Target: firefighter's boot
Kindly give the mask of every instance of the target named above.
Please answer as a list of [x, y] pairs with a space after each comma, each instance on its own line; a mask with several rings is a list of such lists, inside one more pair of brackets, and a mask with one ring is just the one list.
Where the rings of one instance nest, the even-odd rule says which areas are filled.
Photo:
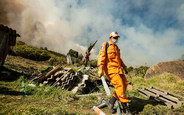
[[109, 109], [112, 114], [116, 113], [116, 110], [114, 108], [115, 101], [117, 100], [113, 95], [112, 98], [110, 98], [107, 102], [106, 100], [106, 105], [107, 105]]
[[127, 104], [128, 103], [121, 103], [123, 107], [123, 109], [122, 109], [124, 114], [129, 115], [131, 115], [130, 109], [129, 108]]

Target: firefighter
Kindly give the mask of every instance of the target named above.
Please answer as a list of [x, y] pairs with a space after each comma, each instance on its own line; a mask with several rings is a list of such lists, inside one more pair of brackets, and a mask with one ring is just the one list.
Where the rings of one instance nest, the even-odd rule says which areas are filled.
[[82, 64], [86, 65], [84, 66], [86, 67], [89, 60], [90, 55], [91, 54], [86, 52], [84, 59], [82, 63]]
[[99, 69], [98, 70], [98, 76], [101, 77], [102, 75], [106, 75], [108, 76], [108, 80], [111, 82], [115, 89], [115, 91], [113, 94], [112, 98], [106, 102], [111, 113], [115, 113], [116, 111], [117, 110], [113, 109], [115, 101], [117, 100], [121, 102], [122, 105], [124, 110], [122, 111], [129, 111], [128, 106], [127, 108], [127, 103], [131, 101], [126, 97], [125, 91], [126, 93], [127, 84], [127, 80], [122, 69], [122, 66], [125, 71], [126, 74], [128, 74], [128, 71], [126, 66], [123, 61], [120, 57], [120, 50], [117, 45], [116, 43], [118, 42], [118, 38], [120, 38], [120, 37], [117, 32], [112, 32], [109, 37], [109, 41], [102, 44], [99, 52], [97, 65]]

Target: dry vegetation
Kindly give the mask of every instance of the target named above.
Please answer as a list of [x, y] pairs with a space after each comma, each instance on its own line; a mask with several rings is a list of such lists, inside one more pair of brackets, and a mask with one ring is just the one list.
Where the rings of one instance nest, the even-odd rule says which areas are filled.
[[[30, 84], [29, 78], [32, 72], [38, 72], [47, 68], [53, 66], [48, 60], [44, 61], [37, 61], [28, 59], [18, 56], [8, 56], [5, 64], [3, 69], [13, 72], [9, 77], [1, 75], [0, 78], [0, 114], [62, 114], [69, 115], [67, 114], [78, 115], [85, 115], [94, 114], [91, 108], [96, 105], [101, 98], [108, 99], [105, 95], [101, 96], [76, 97], [76, 95], [66, 90], [61, 90], [57, 88], [52, 88], [50, 85], [31, 87], [27, 85]], [[169, 109], [164, 105], [153, 100], [148, 100], [137, 93], [136, 88], [141, 88], [145, 86], [149, 87], [151, 85], [161, 88], [180, 95], [184, 95], [184, 81], [181, 80], [176, 76], [166, 73], [152, 78], [147, 80], [143, 79], [143, 75], [148, 67], [141, 67], [140, 72], [137, 70], [130, 70], [128, 79], [133, 85], [133, 90], [127, 92], [128, 97], [132, 99], [132, 103], [130, 103], [130, 108], [133, 114], [152, 115], [174, 114], [179, 115], [184, 113], [184, 104], [179, 108], [172, 110]], [[21, 86], [23, 78], [25, 83], [25, 90], [28, 96], [25, 96]], [[99, 90], [96, 92], [105, 94], [102, 86], [97, 84]], [[61, 56], [56, 55], [52, 53], [48, 54], [54, 58], [59, 59]], [[109, 114], [107, 107], [101, 109], [106, 113]], [[75, 71], [79, 68], [73, 65], [68, 67], [73, 67]], [[21, 73], [22, 71], [26, 73], [27, 76], [22, 76]], [[64, 61], [63, 68], [67, 66]], [[110, 87], [110, 89], [113, 93], [113, 87]], [[60, 61], [65, 59], [63, 57]]]

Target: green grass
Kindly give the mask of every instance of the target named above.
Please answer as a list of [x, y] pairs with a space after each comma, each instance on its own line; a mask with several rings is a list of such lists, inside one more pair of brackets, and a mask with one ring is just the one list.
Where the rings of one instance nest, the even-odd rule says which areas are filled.
[[[52, 88], [51, 86], [47, 85], [40, 87], [41, 86], [31, 87], [28, 86], [29, 83], [28, 78], [25, 78], [25, 89], [28, 96], [26, 97], [22, 91], [21, 82], [23, 78], [20, 73], [23, 71], [31, 72], [43, 70], [51, 66], [47, 61], [35, 61], [27, 59], [17, 56], [8, 56], [6, 60], [5, 65], [9, 70], [13, 71], [11, 78], [15, 77], [19, 78], [14, 80], [6, 81], [0, 81], [0, 114], [42, 114], [50, 114], [81, 115], [85, 115], [94, 114], [91, 108], [98, 103], [101, 98], [107, 99], [110, 97], [105, 96], [105, 90], [104, 92], [103, 86], [98, 86], [98, 93], [103, 93], [104, 95], [100, 96], [76, 97], [76, 95], [70, 92], [65, 90], [61, 90], [57, 88]], [[184, 105], [178, 108], [171, 110], [164, 105], [153, 100], [149, 100], [140, 95], [136, 90], [136, 88], [149, 87], [152, 85], [180, 95], [184, 96], [184, 83], [181, 79], [174, 75], [165, 73], [146, 80], [140, 75], [135, 76], [132, 72], [128, 75], [133, 77], [128, 79], [129, 82], [132, 82], [133, 86], [133, 90], [127, 92], [127, 96], [133, 101], [130, 104], [130, 108], [133, 114], [149, 115], [152, 114], [161, 115], [166, 114], [179, 115], [183, 115], [184, 111]], [[74, 65], [63, 65], [62, 68], [70, 67], [76, 71], [79, 69]], [[101, 109], [108, 115], [110, 115], [107, 107]], [[111, 92], [113, 92], [115, 88], [110, 87]]]
[[[10, 82], [0, 82], [1, 86], [0, 97], [1, 98], [0, 103], [0, 114], [67, 114], [77, 114], [75, 115], [84, 114], [91, 114], [94, 112], [90, 111], [90, 108], [97, 103], [95, 101], [97, 97], [93, 96], [81, 98], [80, 99], [70, 92], [65, 90], [61, 90], [57, 88], [51, 88], [53, 87], [47, 85], [45, 86], [39, 87], [41, 86], [34, 87], [30, 87], [26, 85], [30, 82], [25, 82], [25, 89], [28, 96], [25, 96], [23, 92], [20, 90], [22, 89], [21, 84], [22, 77], [17, 80], [18, 81]], [[5, 92], [4, 89], [8, 89], [8, 93]], [[16, 86], [19, 85], [18, 87]], [[14, 88], [17, 87], [16, 89]]]
[[[0, 99], [1, 97], [0, 104], [0, 114], [67, 114], [65, 115], [71, 114], [75, 115], [94, 114], [94, 113], [91, 109], [95, 104], [96, 106], [100, 98], [101, 97], [105, 98], [103, 99], [108, 99], [108, 97], [104, 96], [94, 96], [83, 97], [79, 98], [70, 92], [65, 90], [61, 90], [57, 88], [52, 88], [51, 86], [47, 85], [40, 87], [41, 86], [33, 87], [29, 87], [28, 85], [30, 82], [25, 79], [25, 89], [28, 96], [26, 97], [21, 89], [22, 89], [21, 85], [21, 81], [24, 77], [20, 77], [19, 79], [15, 81], [9, 82], [0, 81]], [[169, 74], [164, 74], [148, 80], [145, 80], [141, 77], [136, 77], [132, 79], [133, 84], [134, 88], [132, 91], [127, 91], [127, 93], [128, 97], [133, 101], [130, 105], [130, 107], [131, 111], [135, 114], [148, 115], [153, 114], [151, 115], [157, 114], [159, 115], [171, 113], [174, 114], [182, 114], [184, 109], [184, 105], [179, 108], [173, 110], [169, 110], [166, 106], [153, 100], [148, 100], [143, 97], [136, 92], [135, 86], [137, 87], [141, 87], [145, 85], [147, 86], [152, 85], [157, 81], [161, 80], [165, 80], [165, 77], [168, 76], [168, 80], [172, 80], [167, 82], [167, 86], [171, 85], [173, 84], [173, 80], [178, 83], [179, 82], [183, 82], [175, 76], [173, 76]], [[102, 86], [98, 86], [100, 90], [97, 92], [105, 93]], [[109, 113], [109, 112], [106, 106], [105, 108], [101, 108], [104, 112]], [[157, 85], [158, 86], [162, 86], [160, 81]], [[110, 88], [112, 93], [113, 92], [114, 88]], [[167, 90], [173, 91], [174, 89], [172, 88], [170, 89]], [[178, 84], [181, 85], [183, 88], [183, 84]], [[177, 84], [176, 87], [178, 87]]]
[[63, 54], [58, 53], [53, 51], [48, 50], [47, 48], [43, 49], [44, 48], [39, 48], [31, 46], [28, 45], [21, 41], [17, 41], [16, 46], [12, 48], [12, 49], [10, 53], [10, 54], [23, 57], [24, 58], [25, 58], [37, 61], [48, 61], [51, 65], [55, 65], [61, 62], [65, 64], [66, 64], [66, 56]]
[[[146, 115], [155, 115], [171, 114], [169, 113], [176, 114], [180, 114], [182, 115], [184, 112], [184, 108], [183, 104], [180, 108], [178, 108], [171, 110], [161, 103], [158, 103], [154, 100], [148, 100], [142, 96], [137, 93], [136, 88], [148, 87], [153, 86], [158, 87], [167, 91], [169, 91], [183, 96], [184, 94], [184, 81], [182, 80], [178, 77], [174, 75], [166, 73], [159, 75], [153, 77], [153, 78], [145, 80], [145, 79], [141, 77], [137, 77], [135, 76], [131, 78], [133, 79], [127, 79], [132, 82], [133, 86], [133, 90], [131, 91], [127, 91], [128, 98], [129, 96], [133, 102], [132, 103], [130, 106], [132, 111], [137, 114]], [[184, 99], [180, 99], [180, 101], [184, 101]]]

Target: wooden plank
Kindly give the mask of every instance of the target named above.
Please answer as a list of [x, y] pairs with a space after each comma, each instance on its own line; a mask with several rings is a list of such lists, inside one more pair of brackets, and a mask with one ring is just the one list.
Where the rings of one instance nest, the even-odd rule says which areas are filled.
[[173, 95], [171, 96], [179, 97], [184, 99], [184, 96], [179, 95], [165, 90], [163, 89], [157, 88], [159, 87], [151, 86], [151, 88], [161, 91], [168, 95]]
[[[171, 96], [172, 95], [167, 95], [164, 93], [154, 89], [145, 88], [148, 90], [152, 90], [151, 91], [156, 93], [159, 97], [161, 97], [165, 99], [169, 102], [172, 102], [174, 107], [175, 106], [177, 105], [178, 106], [181, 106], [182, 102], [180, 101], [176, 98]], [[176, 104], [176, 105], [175, 105], [175, 104]]]
[[174, 108], [172, 103], [169, 102], [164, 99], [160, 98], [161, 97], [156, 97], [155, 100], [159, 101], [165, 104], [168, 108], [173, 109]]
[[174, 102], [178, 101], [178, 99], [169, 95], [167, 95], [164, 93], [154, 89], [146, 88], [145, 89], [150, 91], [151, 92], [155, 93], [156, 95], [160, 96], [160, 95], [168, 99], [169, 100], [174, 101]]
[[161, 92], [158, 87], [158, 90], [154, 89], [156, 88], [151, 87], [151, 89], [149, 88], [145, 88], [144, 86], [144, 90], [146, 90], [156, 95], [155, 97], [154, 95], [155, 100], [158, 100], [164, 103], [170, 108], [172, 108], [170, 109], [178, 107], [182, 105], [182, 102], [177, 99], [177, 98], [172, 96], [165, 93], [166, 92], [162, 90]]
[[157, 95], [158, 97], [157, 93], [156, 93], [148, 88], [144, 87], [143, 88], [144, 90], [149, 92], [154, 96], [156, 97]]
[[40, 82], [46, 78], [47, 78], [53, 74], [55, 74], [60, 68], [62, 64], [60, 62], [60, 64], [55, 67], [55, 68], [51, 70], [45, 75], [39, 78], [38, 81]]
[[141, 89], [137, 89], [138, 92], [143, 96], [149, 99], [150, 99], [151, 96], [147, 93]]
[[161, 95], [166, 98], [172, 101], [177, 103], [179, 100], [176, 98], [170, 95], [168, 95], [164, 93], [154, 89], [151, 90], [155, 92], [160, 95]]
[[148, 88], [144, 87], [144, 92], [146, 93], [150, 93], [150, 94], [153, 98], [154, 99], [165, 104], [166, 106], [167, 104], [167, 107], [172, 109], [173, 108], [174, 108], [173, 104], [174, 105], [176, 104], [162, 97], [160, 97], [162, 96], [153, 91]]

